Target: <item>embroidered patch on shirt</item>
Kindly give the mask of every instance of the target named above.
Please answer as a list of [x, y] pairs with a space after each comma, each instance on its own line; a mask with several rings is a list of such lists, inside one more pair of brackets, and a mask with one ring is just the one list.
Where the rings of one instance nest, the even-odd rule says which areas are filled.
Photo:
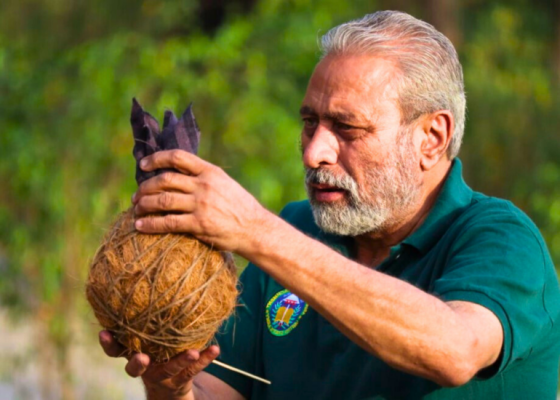
[[273, 296], [266, 306], [266, 320], [269, 331], [276, 336], [284, 336], [291, 332], [298, 324], [303, 315], [307, 312], [308, 306], [306, 303], [294, 294], [285, 289], [284, 289]]

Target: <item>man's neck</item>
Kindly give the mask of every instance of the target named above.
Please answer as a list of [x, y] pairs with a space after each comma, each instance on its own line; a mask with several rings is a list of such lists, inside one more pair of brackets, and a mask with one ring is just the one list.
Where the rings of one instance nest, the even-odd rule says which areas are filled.
[[364, 265], [374, 268], [378, 266], [389, 255], [391, 247], [395, 246], [411, 235], [414, 231], [420, 227], [427, 217], [432, 209], [444, 184], [451, 167], [451, 161], [439, 166], [424, 183], [424, 189], [419, 201], [412, 206], [410, 210], [402, 212], [402, 214], [395, 218], [393, 223], [388, 227], [378, 232], [362, 235], [354, 238], [356, 261]]

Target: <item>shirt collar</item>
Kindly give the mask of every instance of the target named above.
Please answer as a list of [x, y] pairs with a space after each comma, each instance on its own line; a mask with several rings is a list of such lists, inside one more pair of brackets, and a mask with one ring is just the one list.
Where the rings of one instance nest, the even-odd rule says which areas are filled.
[[462, 164], [460, 160], [456, 158], [435, 203], [422, 225], [401, 243], [417, 248], [423, 254], [430, 250], [446, 231], [450, 225], [467, 206], [471, 203], [473, 192], [464, 181], [462, 175]]

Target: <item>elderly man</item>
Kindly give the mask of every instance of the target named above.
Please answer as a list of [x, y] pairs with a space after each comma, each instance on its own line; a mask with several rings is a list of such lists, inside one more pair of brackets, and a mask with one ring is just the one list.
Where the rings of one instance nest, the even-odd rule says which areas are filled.
[[[164, 217], [137, 220], [137, 229], [144, 232], [188, 232], [222, 249], [236, 252], [252, 262], [242, 275], [241, 305], [222, 331], [218, 345], [201, 352], [187, 351], [165, 364], [151, 364], [148, 356], [136, 353], [125, 367], [131, 376], [142, 376], [150, 399], [551, 399], [556, 395], [560, 339], [560, 294], [557, 277], [543, 241], [535, 225], [511, 203], [474, 192], [463, 182], [458, 154], [464, 127], [465, 101], [461, 67], [452, 44], [431, 26], [401, 12], [379, 12], [334, 28], [322, 38], [323, 56], [312, 75], [300, 111], [303, 122], [301, 141], [309, 201], [288, 204], [278, 219], [219, 168], [183, 151], [162, 152], [145, 159], [142, 169], [174, 168], [181, 172], [157, 176], [143, 183], [133, 199], [138, 215], [164, 211], [175, 212]], [[222, 361], [273, 381], [270, 386], [209, 364], [221, 352]], [[102, 332], [99, 339], [109, 356], [121, 351], [108, 332]]]

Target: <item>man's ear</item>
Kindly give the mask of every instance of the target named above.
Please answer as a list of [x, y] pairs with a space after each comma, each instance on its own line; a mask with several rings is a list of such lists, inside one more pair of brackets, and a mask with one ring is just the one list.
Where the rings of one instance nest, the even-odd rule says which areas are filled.
[[423, 170], [429, 170], [435, 166], [442, 158], [447, 158], [447, 151], [453, 134], [454, 126], [454, 118], [452, 114], [449, 110], [439, 110], [423, 117], [420, 127], [422, 130], [422, 138], [420, 148], [420, 162]]

